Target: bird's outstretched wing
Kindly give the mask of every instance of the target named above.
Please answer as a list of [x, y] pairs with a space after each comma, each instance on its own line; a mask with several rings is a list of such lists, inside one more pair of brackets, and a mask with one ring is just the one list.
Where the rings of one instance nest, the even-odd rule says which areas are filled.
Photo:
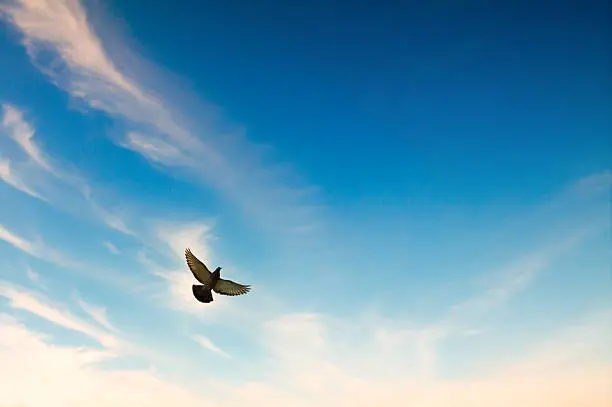
[[219, 279], [213, 289], [216, 293], [224, 295], [233, 296], [245, 294], [250, 291], [250, 285], [244, 285], [231, 281], [232, 280]]
[[185, 255], [187, 264], [190, 270], [194, 276], [200, 283], [205, 284], [211, 274], [210, 270], [191, 252], [188, 247], [185, 251]]

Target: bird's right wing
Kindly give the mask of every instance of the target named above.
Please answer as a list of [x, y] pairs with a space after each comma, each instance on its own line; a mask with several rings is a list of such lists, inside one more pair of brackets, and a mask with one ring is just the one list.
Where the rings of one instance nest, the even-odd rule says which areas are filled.
[[233, 296], [245, 294], [250, 291], [250, 285], [243, 285], [230, 280], [219, 279], [215, 285], [213, 289], [216, 293], [224, 295]]
[[185, 255], [187, 264], [190, 270], [194, 276], [200, 283], [205, 284], [211, 274], [211, 273], [204, 263], [203, 263], [191, 252], [188, 247], [185, 251]]

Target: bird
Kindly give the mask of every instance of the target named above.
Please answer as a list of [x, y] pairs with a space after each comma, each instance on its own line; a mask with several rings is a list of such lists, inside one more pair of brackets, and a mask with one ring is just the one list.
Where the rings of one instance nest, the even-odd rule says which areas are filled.
[[214, 272], [211, 273], [207, 266], [202, 262], [188, 248], [184, 251], [188, 267], [194, 276], [201, 284], [196, 284], [192, 285], [192, 292], [197, 301], [204, 303], [208, 303], [213, 302], [213, 298], [212, 291], [222, 295], [233, 296], [245, 294], [251, 290], [251, 285], [243, 285], [230, 280], [220, 278], [221, 267], [217, 267]]

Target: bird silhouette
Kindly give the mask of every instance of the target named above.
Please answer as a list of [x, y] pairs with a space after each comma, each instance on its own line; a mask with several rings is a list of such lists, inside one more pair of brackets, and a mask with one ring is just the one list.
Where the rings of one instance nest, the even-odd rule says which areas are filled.
[[194, 277], [202, 284], [192, 285], [192, 292], [195, 298], [200, 302], [205, 303], [209, 303], [213, 301], [212, 291], [224, 295], [233, 296], [245, 294], [250, 291], [250, 285], [243, 285], [230, 280], [220, 278], [221, 267], [217, 267], [214, 272], [211, 273], [207, 266], [202, 262], [187, 248], [185, 254], [187, 264]]

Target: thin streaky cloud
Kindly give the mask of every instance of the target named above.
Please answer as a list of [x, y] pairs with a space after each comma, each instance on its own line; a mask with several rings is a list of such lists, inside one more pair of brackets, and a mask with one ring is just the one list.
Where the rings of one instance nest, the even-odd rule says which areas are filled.
[[584, 177], [570, 187], [570, 191], [577, 196], [585, 198], [589, 198], [607, 193], [609, 198], [612, 191], [612, 170], [605, 170], [600, 172]]
[[36, 257], [42, 257], [41, 253], [34, 247], [32, 243], [11, 232], [2, 225], [0, 225], [0, 239], [10, 244], [16, 248], [23, 251]]
[[[24, 117], [23, 112], [14, 105], [4, 104], [3, 108], [4, 112], [3, 125], [11, 138], [19, 144], [28, 155], [34, 166], [42, 170], [34, 174], [38, 178], [38, 185], [42, 184], [49, 188], [55, 185], [57, 190], [68, 190], [72, 196], [68, 199], [65, 192], [51, 200], [43, 196], [28, 185], [10, 160], [0, 157], [0, 178], [8, 184], [21, 191], [55, 206], [63, 206], [66, 202], [84, 198], [97, 219], [101, 219], [107, 226], [124, 234], [134, 236], [135, 232], [130, 229], [119, 215], [101, 207], [93, 198], [93, 190], [89, 184], [77, 171], [64, 169], [55, 159], [53, 168], [49, 163], [52, 158], [39, 146], [32, 140], [35, 129]], [[33, 179], [32, 174], [28, 179]], [[42, 183], [40, 179], [47, 181]], [[51, 177], [46, 176], [51, 173]]]
[[487, 312], [505, 302], [509, 301], [513, 296], [529, 287], [537, 276], [548, 268], [553, 262], [573, 248], [580, 244], [602, 228], [596, 226], [575, 231], [567, 236], [565, 236], [549, 245], [526, 255], [515, 264], [511, 265], [507, 268], [495, 273], [498, 277], [498, 281], [476, 297], [455, 305], [451, 309], [452, 319], [460, 315], [479, 314]]
[[165, 407], [176, 404], [187, 407], [212, 407], [216, 405], [204, 400], [197, 391], [188, 389], [180, 383], [174, 383], [151, 368], [139, 369], [127, 369], [101, 368], [96, 364], [115, 356], [107, 351], [98, 349], [92, 346], [61, 346], [54, 343], [47, 336], [31, 330], [17, 321], [0, 312], [0, 361], [0, 382], [3, 386], [0, 398], [0, 405], [38, 407], [61, 407], [86, 405], [92, 407], [121, 406], [140, 407]]
[[40, 241], [36, 242], [26, 239], [12, 232], [1, 224], [0, 225], [0, 239], [20, 250], [32, 256], [55, 264], [59, 266], [73, 268], [83, 267], [81, 264], [70, 259], [62, 253], [54, 249], [47, 247]]
[[30, 268], [29, 267], [26, 271], [26, 272], [28, 279], [34, 283], [38, 284], [40, 281], [40, 276]]
[[41, 296], [25, 290], [20, 289], [6, 282], [0, 281], [0, 295], [8, 299], [10, 303], [11, 308], [24, 310], [55, 324], [74, 331], [79, 332], [95, 340], [102, 345], [108, 348], [114, 348], [118, 346], [119, 341], [116, 337], [97, 328], [81, 320], [65, 310], [58, 309], [41, 298]]
[[559, 330], [554, 337], [548, 338], [541, 343], [535, 345], [519, 364], [518, 362], [510, 368], [512, 372], [536, 371], [554, 367], [562, 369], [571, 366], [579, 367], [592, 366], [606, 366], [612, 358], [612, 348], [608, 345], [612, 339], [612, 308], [606, 308], [588, 313], [582, 318]]
[[2, 109], [3, 107], [2, 125], [4, 129], [8, 134], [24, 151], [35, 163], [45, 170], [54, 173], [55, 171], [44, 156], [43, 152], [34, 141], [35, 129], [23, 118], [23, 112], [15, 106], [7, 104], [3, 104]]
[[[239, 142], [240, 148], [222, 148], [218, 141], [222, 133], [207, 131], [207, 139], [203, 140], [193, 136], [190, 127], [176, 118], [190, 116], [186, 110], [173, 114], [167, 106], [178, 106], [177, 101], [163, 99], [143, 90], [143, 85], [119, 70], [107, 53], [101, 40], [95, 33], [80, 2], [73, 0], [19, 0], [0, 8], [1, 14], [23, 34], [22, 41], [35, 65], [51, 78], [54, 83], [90, 106], [125, 122], [132, 131], [128, 131], [124, 140], [117, 140], [117, 144], [137, 152], [153, 162], [160, 163], [167, 167], [187, 170], [190, 176], [205, 177], [201, 180], [215, 187], [261, 221], [262, 225], [275, 225], [286, 230], [294, 229], [307, 230], [310, 217], [299, 210], [303, 203], [302, 191], [297, 194], [274, 175], [275, 171], [253, 158], [256, 147], [243, 140]], [[53, 64], [48, 63], [47, 52], [44, 63], [37, 57], [44, 51], [53, 51], [58, 58]], [[138, 78], [147, 78], [146, 74], [139, 72]], [[203, 115], [194, 113], [193, 118]]]
[[27, 186], [18, 174], [12, 167], [11, 161], [7, 159], [0, 158], [0, 178], [7, 184], [22, 192], [23, 192], [35, 198], [45, 201], [48, 200], [39, 193]]
[[111, 253], [116, 255], [120, 254], [120, 251], [112, 242], [106, 241], [102, 243], [108, 250]]
[[107, 313], [106, 308], [100, 306], [96, 306], [89, 303], [80, 298], [77, 298], [77, 302], [80, 308], [87, 314], [97, 323], [102, 327], [108, 330], [108, 331], [117, 333], [120, 331], [109, 321]]
[[231, 356], [217, 346], [208, 338], [202, 335], [195, 335], [193, 338], [194, 342], [195, 341], [201, 346], [206, 349], [212, 352], [227, 358], [231, 358]]
[[154, 227], [156, 234], [157, 240], [167, 247], [174, 256], [182, 263], [184, 262], [184, 250], [189, 247], [202, 261], [210, 261], [212, 253], [210, 245], [215, 238], [213, 233], [214, 221], [208, 221], [174, 222], [169, 222], [157, 221]]
[[40, 238], [36, 241], [29, 240], [11, 231], [0, 223], [0, 241], [4, 241], [15, 248], [36, 258], [80, 274], [85, 277], [111, 286], [118, 287], [128, 290], [133, 290], [135, 280], [129, 277], [115, 271], [101, 268], [95, 265], [89, 264], [85, 261], [75, 260], [62, 252], [48, 246]]

